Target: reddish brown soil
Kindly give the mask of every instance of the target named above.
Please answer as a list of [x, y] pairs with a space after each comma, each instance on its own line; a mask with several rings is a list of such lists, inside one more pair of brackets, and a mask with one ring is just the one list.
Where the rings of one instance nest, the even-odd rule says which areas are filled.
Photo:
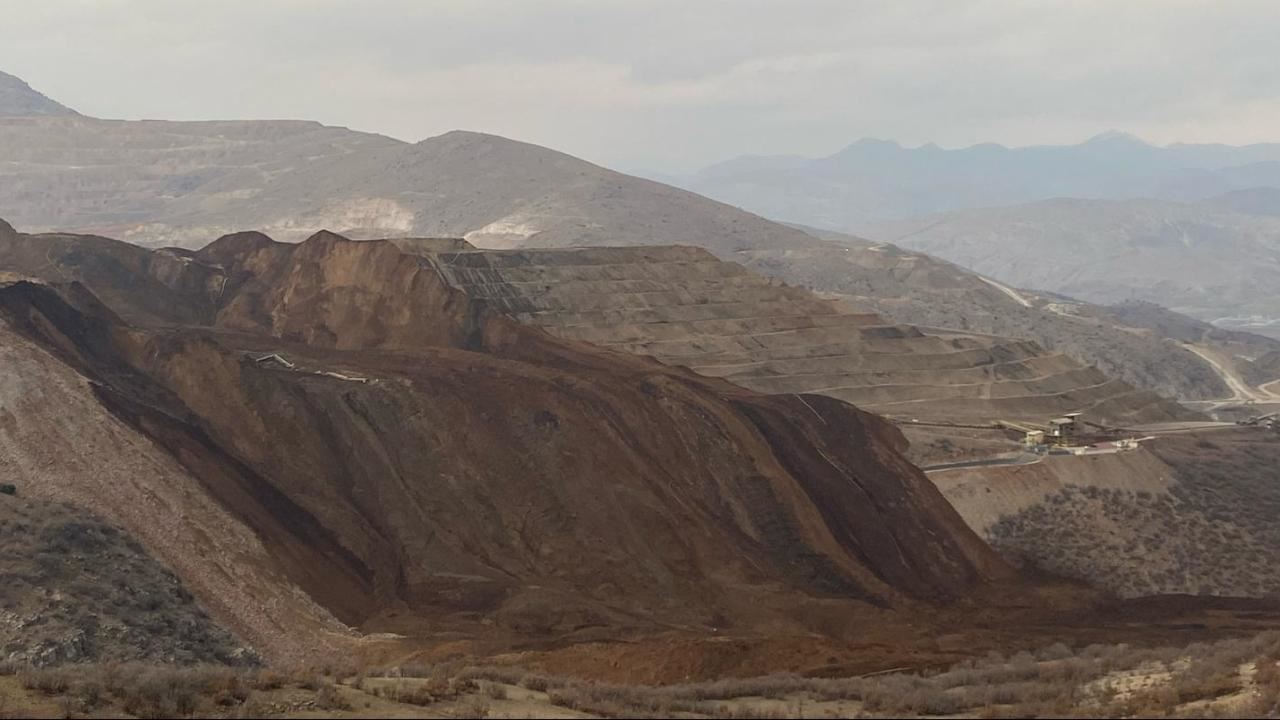
[[[822, 396], [767, 396], [652, 361], [550, 336], [511, 320], [445, 285], [429, 264], [387, 242], [355, 243], [324, 232], [295, 247], [250, 232], [225, 238], [195, 254], [153, 252], [91, 237], [0, 235], [0, 270], [41, 279], [0, 286], [0, 318], [92, 380], [102, 404], [175, 457], [229, 513], [254, 531], [273, 556], [271, 569], [346, 623], [368, 633], [396, 633], [352, 649], [347, 657], [375, 662], [469, 654], [495, 656], [570, 674], [661, 682], [785, 669], [833, 674], [942, 663], [968, 653], [1128, 626], [1097, 615], [1095, 595], [1078, 587], [1017, 578], [966, 526], [924, 475], [904, 458], [905, 440], [890, 423]], [[1202, 613], [1195, 604], [1168, 609], [1132, 634], [1147, 637], [1166, 632], [1158, 618]], [[264, 653], [297, 656], [286, 632], [273, 635]], [[294, 368], [252, 359], [279, 352]], [[227, 617], [230, 627], [245, 628], [244, 618]]]
[[[10, 324], [52, 349], [98, 383], [101, 402], [166, 448], [273, 551], [286, 575], [344, 622], [370, 632], [392, 632], [416, 638], [455, 634], [480, 644], [623, 637], [663, 631], [845, 634], [850, 629], [831, 619], [886, 608], [902, 611], [963, 596], [976, 583], [1008, 576], [1009, 571], [965, 526], [928, 481], [900, 455], [905, 442], [889, 424], [830, 398], [768, 397], [647, 360], [565, 341], [510, 321], [446, 286], [421, 259], [385, 242], [356, 243], [325, 233], [295, 247], [243, 233], [160, 267], [151, 253], [104, 240], [69, 236], [16, 236], [0, 254], [10, 271], [45, 277], [57, 286], [17, 282], [0, 290], [0, 305]], [[252, 354], [281, 352], [296, 368], [252, 361]], [[374, 380], [365, 384], [316, 374], [318, 370]]]

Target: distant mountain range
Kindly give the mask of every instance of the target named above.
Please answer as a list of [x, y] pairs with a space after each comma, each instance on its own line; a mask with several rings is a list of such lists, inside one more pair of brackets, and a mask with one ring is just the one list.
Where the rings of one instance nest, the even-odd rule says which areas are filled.
[[1178, 144], [1160, 148], [1123, 133], [1105, 133], [1078, 145], [1013, 148], [987, 143], [961, 149], [944, 149], [932, 144], [910, 149], [886, 140], [861, 140], [830, 156], [821, 158], [747, 156], [716, 164], [685, 178], [673, 178], [686, 188], [773, 218], [835, 230], [865, 233], [867, 227], [880, 222], [954, 210], [1019, 204], [1064, 197], [1095, 199], [1150, 198], [1185, 201], [1201, 200], [1244, 189], [1280, 186], [1280, 143], [1243, 146]]
[[826, 158], [741, 157], [674, 180], [691, 190], [772, 218], [849, 233], [930, 253], [1012, 285], [1068, 294], [1097, 303], [1137, 300], [1159, 303], [1224, 326], [1280, 335], [1280, 240], [1280, 144], [1233, 146], [1215, 144], [1155, 146], [1123, 133], [1105, 133], [1078, 145], [1011, 148], [989, 143], [951, 151], [932, 144], [910, 149], [888, 141], [862, 140]]
[[1280, 216], [1246, 214], [1207, 203], [1184, 203], [1155, 200], [1094, 200], [1060, 199], [1002, 208], [963, 210], [877, 225], [869, 229], [870, 236], [941, 257], [1016, 286], [1047, 290], [1106, 304], [1132, 300], [1150, 301], [1228, 327], [1280, 333], [1280, 293]]
[[1280, 375], [1270, 361], [1254, 362], [1273, 353], [1280, 354], [1280, 340], [1221, 329], [1154, 305], [1130, 302], [1104, 307], [1059, 294], [1009, 287], [956, 264], [887, 243], [875, 243], [839, 233], [808, 228], [809, 232], [846, 248], [842, 255], [810, 250], [744, 252], [749, 267], [840, 296], [896, 322], [1034, 340], [1048, 350], [1061, 352], [1139, 387], [1184, 400], [1204, 400], [1227, 397], [1231, 394], [1222, 376], [1190, 348], [1198, 345], [1231, 359], [1233, 370], [1256, 386]]

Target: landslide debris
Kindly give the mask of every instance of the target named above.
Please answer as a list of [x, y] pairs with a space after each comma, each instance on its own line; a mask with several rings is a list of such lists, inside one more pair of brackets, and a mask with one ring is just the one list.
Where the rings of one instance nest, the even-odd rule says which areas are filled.
[[[455, 632], [470, 642], [509, 644], [520, 638], [594, 639], [662, 630], [808, 632], [845, 637], [875, 613], [913, 613], [914, 607], [959, 599], [981, 584], [1010, 577], [1007, 567], [969, 530], [927, 479], [901, 455], [906, 443], [891, 424], [823, 396], [768, 396], [641, 358], [559, 338], [513, 321], [490, 305], [450, 287], [431, 258], [387, 242], [356, 242], [325, 232], [292, 246], [249, 233], [228, 236], [195, 253], [148, 252], [90, 237], [16, 235], [0, 241], [0, 267], [37, 278], [0, 287], [0, 319], [89, 379], [102, 406], [175, 459], [200, 487], [268, 550], [281, 577], [350, 627], [419, 639]], [[236, 625], [244, 608], [224, 608]]]

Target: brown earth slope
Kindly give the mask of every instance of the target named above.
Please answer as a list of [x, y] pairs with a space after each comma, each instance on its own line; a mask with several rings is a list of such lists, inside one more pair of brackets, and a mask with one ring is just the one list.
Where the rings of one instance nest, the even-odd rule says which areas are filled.
[[[1007, 575], [1007, 569], [971, 532], [924, 476], [902, 457], [903, 437], [884, 421], [824, 396], [765, 396], [644, 359], [562, 340], [511, 321], [445, 284], [432, 264], [387, 242], [355, 243], [324, 232], [299, 245], [278, 244], [256, 233], [226, 237], [195, 254], [155, 253], [105, 239], [7, 234], [0, 238], [0, 268], [11, 274], [0, 295], [7, 347], [34, 343], [60, 359], [67, 382], [91, 389], [118, 432], [132, 432], [172, 475], [192, 479], [200, 496], [182, 501], [192, 517], [157, 534], [154, 517], [108, 503], [101, 512], [150, 543], [163, 543], [169, 560], [200, 597], [217, 597], [221, 585], [270, 600], [277, 636], [255, 623], [253, 604], [209, 603], [213, 611], [271, 655], [298, 649], [287, 631], [310, 615], [335, 638], [342, 628], [307, 609], [312, 599], [342, 622], [362, 630], [511, 642], [516, 638], [586, 639], [660, 630], [856, 634], [870, 612], [896, 612], [964, 596], [978, 583]], [[221, 558], [226, 540], [198, 534], [216, 515], [248, 531], [242, 561], [261, 589], [199, 566], [182, 548], [204, 545]], [[49, 459], [16, 464], [12, 476], [20, 486], [84, 492], [97, 477], [48, 476]], [[72, 440], [56, 462], [95, 465], [111, 451]], [[27, 424], [0, 426], [0, 439], [16, 446], [22, 433], [55, 431]], [[59, 422], [47, 406], [31, 422]], [[253, 359], [278, 352], [285, 363]], [[287, 600], [294, 585], [307, 595]], [[254, 556], [258, 542], [272, 557]]]

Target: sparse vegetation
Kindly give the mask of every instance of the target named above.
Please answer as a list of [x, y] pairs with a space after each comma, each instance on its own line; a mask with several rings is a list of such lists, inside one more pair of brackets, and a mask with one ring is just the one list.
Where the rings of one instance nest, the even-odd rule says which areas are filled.
[[153, 660], [179, 663], [254, 664], [256, 656], [238, 649], [236, 640], [205, 614], [178, 578], [147, 554], [132, 537], [81, 508], [22, 497], [0, 504], [0, 577], [0, 609], [19, 621], [0, 624], [0, 657], [37, 666], [100, 660]]
[[1273, 520], [1280, 515], [1280, 439], [1255, 432], [1238, 441], [1228, 437], [1165, 439], [1153, 444], [1150, 449], [1177, 469], [1173, 484], [1164, 492], [1134, 492], [1115, 488], [1070, 485], [1023, 511], [1003, 517], [988, 529], [987, 538], [1004, 557], [1062, 576], [1083, 579], [1125, 597], [1169, 593], [1261, 597], [1280, 591], [1280, 527]]
[[631, 686], [555, 677], [511, 667], [468, 666], [459, 662], [358, 671], [351, 669], [246, 670], [212, 666], [183, 667], [111, 663], [44, 668], [11, 668], [25, 692], [53, 703], [67, 716], [125, 714], [135, 717], [257, 717], [319, 711], [334, 716], [378, 711], [453, 717], [536, 716], [557, 707], [597, 717], [670, 717], [751, 718], [834, 716], [901, 717], [962, 714], [989, 717], [1066, 716], [1252, 716], [1276, 711], [1280, 688], [1280, 632], [1180, 647], [1142, 648], [1125, 645], [1094, 645], [1073, 649], [1059, 643], [1033, 653], [992, 654], [940, 670], [831, 679], [782, 674], [660, 687]]

